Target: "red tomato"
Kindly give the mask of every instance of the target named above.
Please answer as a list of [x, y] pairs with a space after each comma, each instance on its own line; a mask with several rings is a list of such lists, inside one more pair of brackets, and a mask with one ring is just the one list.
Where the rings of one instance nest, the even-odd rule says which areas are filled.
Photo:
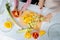
[[37, 39], [39, 37], [39, 33], [37, 32], [33, 32], [32, 35], [34, 39]]
[[17, 10], [13, 11], [12, 12], [12, 16], [15, 17], [19, 17], [20, 14], [19, 11], [15, 11]]

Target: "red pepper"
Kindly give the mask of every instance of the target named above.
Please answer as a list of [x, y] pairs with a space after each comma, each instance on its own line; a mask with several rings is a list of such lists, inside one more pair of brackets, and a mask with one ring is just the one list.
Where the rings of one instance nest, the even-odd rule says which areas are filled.
[[37, 32], [33, 32], [32, 35], [34, 39], [37, 39], [39, 37], [39, 33]]
[[16, 11], [12, 11], [12, 16], [17, 18], [18, 16], [19, 18], [20, 12], [15, 10]]

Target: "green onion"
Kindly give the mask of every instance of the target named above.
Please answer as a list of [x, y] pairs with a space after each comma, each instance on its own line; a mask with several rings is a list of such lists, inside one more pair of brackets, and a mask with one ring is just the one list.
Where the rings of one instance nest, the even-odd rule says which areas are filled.
[[10, 8], [9, 3], [6, 3], [6, 7], [9, 13], [10, 13]]

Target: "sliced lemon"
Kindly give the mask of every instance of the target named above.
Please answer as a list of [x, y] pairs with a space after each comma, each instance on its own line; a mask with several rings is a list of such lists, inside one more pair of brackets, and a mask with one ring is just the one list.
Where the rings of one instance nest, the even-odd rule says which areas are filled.
[[40, 36], [43, 36], [46, 32], [47, 31], [41, 30], [39, 33]]
[[9, 21], [7, 21], [4, 23], [4, 27], [9, 29], [12, 28], [12, 23]]
[[24, 37], [29, 39], [29, 38], [33, 37], [32, 36], [30, 32], [26, 32], [24, 36]]

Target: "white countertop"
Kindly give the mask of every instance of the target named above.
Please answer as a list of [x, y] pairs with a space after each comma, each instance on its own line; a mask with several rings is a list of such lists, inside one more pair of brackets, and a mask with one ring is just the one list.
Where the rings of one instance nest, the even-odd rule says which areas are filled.
[[[0, 34], [4, 34], [2, 35], [9, 37], [14, 39], [12, 40], [27, 40], [22, 36], [24, 36], [24, 32], [22, 33], [17, 33], [17, 30], [20, 28], [16, 27], [18, 26], [14, 24], [12, 30], [9, 32], [5, 32], [1, 31], [2, 23], [3, 25], [4, 21], [6, 21], [9, 17], [9, 16], [5, 10], [1, 15], [0, 13], [0, 27], [1, 25], [0, 30]], [[48, 37], [48, 33], [47, 35], [48, 31], [47, 33], [49, 26], [56, 23], [60, 23], [60, 14], [57, 13], [53, 18], [52, 17], [50, 24], [49, 22], [47, 23], [43, 23], [42, 27], [40, 28], [46, 31], [47, 32], [44, 36], [43, 36], [37, 39], [40, 40], [49, 40]], [[34, 5], [31, 5], [27, 8], [30, 10], [34, 11], [38, 13], [42, 12], [37, 10], [40, 10], [38, 6]], [[45, 13], [50, 9], [47, 8], [42, 9], [44, 10], [43, 13], [45, 16], [46, 14]], [[21, 3], [20, 5], [22, 5]], [[32, 38], [31, 40], [33, 40]], [[0, 36], [0, 38], [1, 38], [1, 37]]]

